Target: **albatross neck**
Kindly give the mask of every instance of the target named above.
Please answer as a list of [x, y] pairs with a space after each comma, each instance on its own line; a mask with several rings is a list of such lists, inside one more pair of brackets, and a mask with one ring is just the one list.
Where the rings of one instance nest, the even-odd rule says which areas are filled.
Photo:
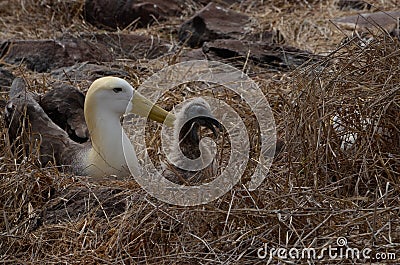
[[[88, 173], [91, 175], [108, 175], [112, 174], [117, 175], [130, 175], [125, 160], [124, 152], [130, 152], [128, 155], [134, 159], [136, 158], [133, 149], [127, 148], [124, 149], [123, 145], [127, 146], [130, 144], [128, 139], [124, 132], [120, 123], [120, 118], [118, 114], [109, 111], [106, 109], [97, 108], [87, 112], [85, 116], [91, 136], [92, 143], [92, 147], [88, 155], [88, 160], [87, 162], [89, 166]], [[134, 166], [136, 167], [136, 159]]]
[[98, 110], [96, 116], [92, 117], [88, 117], [88, 127], [91, 137], [92, 141], [92, 145], [99, 153], [104, 154], [112, 150], [121, 145], [122, 146], [121, 138], [123, 131], [120, 122], [119, 116], [114, 113]]

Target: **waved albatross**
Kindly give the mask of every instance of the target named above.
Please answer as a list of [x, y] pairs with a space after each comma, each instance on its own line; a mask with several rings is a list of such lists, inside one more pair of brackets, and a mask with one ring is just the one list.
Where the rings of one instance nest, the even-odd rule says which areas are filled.
[[[66, 132], [53, 122], [39, 104], [37, 95], [27, 90], [25, 83], [21, 78], [16, 78], [11, 86], [10, 99], [6, 106], [5, 117], [11, 143], [17, 139], [22, 139], [26, 150], [33, 146], [39, 147], [41, 165], [46, 165], [49, 161], [59, 165], [70, 165], [74, 174], [87, 175], [94, 177], [101, 177], [110, 175], [125, 176], [130, 175], [125, 159], [124, 152], [129, 157], [133, 174], [140, 174], [137, 158], [130, 142], [121, 125], [120, 118], [126, 111], [146, 117], [173, 128], [176, 117], [139, 94], [127, 81], [116, 77], [103, 77], [94, 81], [88, 91], [84, 103], [84, 114], [91, 141], [83, 144], [73, 141]], [[192, 115], [197, 117], [188, 121], [179, 133], [182, 140], [188, 143], [198, 143], [198, 126], [205, 126], [215, 132], [214, 126], [221, 129], [220, 123], [208, 115], [202, 119], [201, 113], [211, 113], [209, 109], [205, 110], [198, 107], [191, 107], [191, 112], [177, 114], [188, 116]], [[198, 106], [198, 100], [192, 104]], [[199, 147], [194, 146], [193, 150]]]

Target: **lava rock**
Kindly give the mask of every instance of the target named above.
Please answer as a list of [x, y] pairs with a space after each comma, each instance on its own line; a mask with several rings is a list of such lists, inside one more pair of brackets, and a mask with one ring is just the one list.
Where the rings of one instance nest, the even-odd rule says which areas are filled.
[[103, 65], [99, 65], [91, 63], [84, 62], [82, 63], [77, 63], [72, 66], [64, 67], [56, 69], [51, 72], [52, 77], [57, 80], [62, 81], [67, 81], [75, 83], [79, 83], [88, 82], [88, 86], [94, 81], [99, 78], [105, 76], [114, 76], [123, 78], [130, 76], [127, 72], [120, 69], [109, 66]]
[[258, 64], [267, 65], [274, 68], [285, 69], [292, 67], [296, 67], [304, 63], [314, 56], [310, 53], [293, 47], [261, 42], [252, 42], [245, 40], [228, 40], [217, 40], [203, 44], [203, 51], [210, 60], [232, 59], [239, 60], [244, 60], [249, 59]]
[[377, 28], [381, 27], [389, 31], [390, 31], [397, 27], [397, 21], [400, 16], [400, 11], [389, 11], [385, 12], [366, 13], [358, 15], [342, 17], [331, 20], [337, 25], [349, 30], [359, 29], [360, 30], [365, 30]]
[[183, 1], [175, 0], [171, 1], [157, 0], [86, 0], [85, 2], [83, 15], [86, 21], [99, 28], [104, 28], [112, 30], [122, 29], [127, 27], [132, 24], [136, 26], [143, 27], [147, 26], [156, 20], [165, 20], [167, 17], [180, 15], [182, 11], [181, 5]]
[[147, 59], [154, 59], [167, 53], [170, 49], [170, 45], [164, 41], [156, 37], [151, 36], [147, 35], [127, 34], [96, 34], [94, 35], [90, 35], [84, 36], [85, 39], [89, 39], [93, 42], [102, 44], [102, 45], [106, 46], [116, 59], [130, 59], [134, 60], [146, 58]]
[[104, 62], [110, 62], [116, 59], [139, 59], [144, 58], [153, 59], [158, 57], [169, 51], [168, 45], [162, 40], [148, 36], [124, 34], [95, 34], [93, 35], [83, 35], [79, 37], [65, 37], [59, 40], [28, 40], [6, 41], [2, 43], [0, 51], [0, 59], [11, 64], [17, 64], [25, 63], [28, 69], [39, 72], [47, 72], [59, 68], [73, 65], [79, 62], [89, 62], [93, 63]]
[[206, 60], [207, 58], [206, 54], [204, 53], [202, 48], [198, 48], [196, 49], [187, 49], [183, 50], [181, 54], [179, 54], [179, 61], [181, 62], [195, 60]]
[[247, 15], [224, 8], [213, 3], [210, 3], [198, 12], [190, 19], [182, 24], [178, 32], [179, 41], [188, 45], [193, 48], [201, 47], [204, 42], [219, 39], [238, 39], [243, 37], [248, 31], [250, 19]]
[[72, 65], [77, 62], [88, 61], [94, 62], [109, 61], [113, 58], [104, 45], [91, 43], [80, 39], [72, 38], [71, 39], [59, 40], [27, 40], [7, 41], [2, 43], [6, 47], [1, 54], [1, 60], [11, 64], [17, 64], [25, 63], [28, 69], [39, 72], [46, 72], [52, 69], [69, 65]]

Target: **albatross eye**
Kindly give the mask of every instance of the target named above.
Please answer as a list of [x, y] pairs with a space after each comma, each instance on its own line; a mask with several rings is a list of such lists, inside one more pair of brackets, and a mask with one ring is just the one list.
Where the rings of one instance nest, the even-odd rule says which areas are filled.
[[118, 87], [114, 88], [113, 87], [113, 91], [116, 93], [118, 93], [122, 91], [122, 88]]

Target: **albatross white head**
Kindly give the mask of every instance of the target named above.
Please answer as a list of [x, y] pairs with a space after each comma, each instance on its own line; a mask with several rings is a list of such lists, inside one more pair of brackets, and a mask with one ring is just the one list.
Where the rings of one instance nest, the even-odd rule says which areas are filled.
[[133, 148], [127, 136], [123, 131], [120, 121], [121, 116], [127, 112], [134, 113], [165, 124], [172, 127], [175, 118], [163, 109], [157, 106], [134, 90], [132, 86], [126, 81], [120, 78], [114, 77], [104, 77], [94, 81], [87, 92], [84, 109], [85, 118], [91, 137], [92, 147], [84, 157], [84, 173], [94, 177], [98, 177], [110, 175], [125, 176], [130, 174], [125, 159], [124, 152], [125, 150], [133, 174], [139, 174], [139, 170], [137, 158]]

